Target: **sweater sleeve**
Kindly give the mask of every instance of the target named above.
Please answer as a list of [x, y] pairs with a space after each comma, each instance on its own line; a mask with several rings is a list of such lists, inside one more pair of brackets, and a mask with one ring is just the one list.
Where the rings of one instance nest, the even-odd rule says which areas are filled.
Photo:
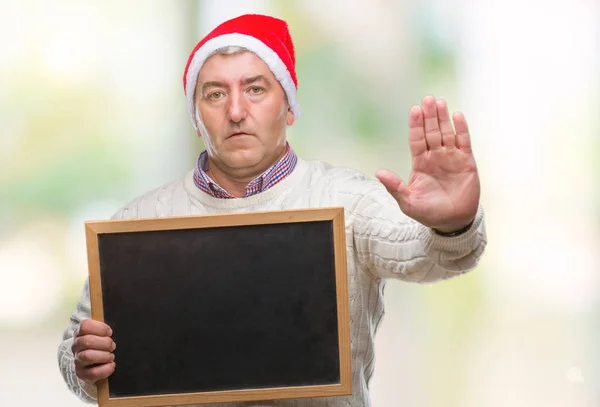
[[354, 220], [353, 231], [354, 245], [359, 262], [377, 278], [391, 278], [422, 283], [428, 283], [451, 278], [474, 269], [478, 263], [487, 244], [483, 208], [479, 207], [474, 223], [466, 233], [453, 237], [440, 236], [431, 229], [417, 222], [405, 215], [391, 195], [379, 183], [370, 183], [369, 187], [363, 189], [361, 197], [351, 211]]
[[74, 394], [81, 400], [88, 403], [96, 403], [97, 395], [97, 391], [96, 386], [82, 381], [76, 376], [74, 362], [74, 356], [71, 349], [72, 344], [80, 325], [83, 320], [91, 318], [91, 311], [89, 289], [89, 281], [87, 278], [84, 287], [83, 292], [76, 306], [75, 310], [71, 315], [69, 325], [65, 330], [63, 335], [63, 339], [58, 348], [58, 361], [60, 370], [64, 380], [70, 391]]

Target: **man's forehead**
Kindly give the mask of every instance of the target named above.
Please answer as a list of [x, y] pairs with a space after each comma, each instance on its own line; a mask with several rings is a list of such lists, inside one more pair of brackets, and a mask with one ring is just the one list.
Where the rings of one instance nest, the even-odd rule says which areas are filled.
[[199, 72], [197, 85], [201, 87], [203, 83], [210, 82], [220, 82], [230, 84], [248, 82], [248, 80], [271, 82], [276, 80], [269, 68], [260, 57], [249, 51], [244, 51], [233, 54], [216, 54], [209, 57], [202, 67]]

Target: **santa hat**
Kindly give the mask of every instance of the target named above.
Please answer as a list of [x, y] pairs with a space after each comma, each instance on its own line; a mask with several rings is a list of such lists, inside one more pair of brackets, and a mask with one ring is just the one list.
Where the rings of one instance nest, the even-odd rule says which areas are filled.
[[189, 56], [184, 72], [183, 81], [189, 112], [194, 128], [196, 128], [195, 95], [198, 74], [206, 60], [218, 49], [229, 46], [236, 46], [244, 48], [254, 53], [265, 62], [281, 85], [285, 93], [292, 112], [296, 118], [299, 117], [299, 106], [296, 100], [297, 82], [295, 70], [295, 57], [293, 44], [286, 21], [265, 15], [248, 14], [223, 22], [212, 31], [197, 44]]

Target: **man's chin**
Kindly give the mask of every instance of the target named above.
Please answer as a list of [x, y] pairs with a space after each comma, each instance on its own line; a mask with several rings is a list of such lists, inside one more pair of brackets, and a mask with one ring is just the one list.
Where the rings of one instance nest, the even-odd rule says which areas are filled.
[[261, 162], [264, 158], [264, 156], [256, 152], [244, 150], [233, 152], [228, 155], [226, 164], [231, 168], [238, 170], [254, 168], [260, 166]]

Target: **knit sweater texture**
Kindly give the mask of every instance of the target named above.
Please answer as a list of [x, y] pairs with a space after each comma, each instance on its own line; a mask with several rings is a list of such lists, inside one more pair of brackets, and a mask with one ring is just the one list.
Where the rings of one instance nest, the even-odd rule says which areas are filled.
[[[369, 178], [354, 170], [332, 166], [320, 161], [307, 161], [299, 159], [294, 171], [275, 186], [259, 194], [237, 199], [221, 199], [209, 196], [194, 185], [193, 170], [178, 179], [137, 198], [119, 210], [111, 219], [128, 219], [311, 208], [339, 206], [344, 207], [350, 318], [353, 395], [347, 396], [254, 402], [209, 404], [214, 407], [261, 406], [306, 407], [370, 407], [368, 384], [374, 370], [374, 336], [384, 314], [383, 291], [386, 279], [391, 278], [410, 282], [427, 283], [448, 279], [474, 269], [483, 253], [486, 245], [483, 209], [479, 207], [474, 223], [466, 233], [453, 237], [444, 237], [406, 216], [380, 182]], [[76, 376], [71, 346], [81, 321], [91, 318], [89, 284], [86, 279], [81, 297], [71, 317], [58, 350], [58, 362], [63, 377], [70, 391], [85, 402], [96, 403], [96, 387], [81, 381]]]

